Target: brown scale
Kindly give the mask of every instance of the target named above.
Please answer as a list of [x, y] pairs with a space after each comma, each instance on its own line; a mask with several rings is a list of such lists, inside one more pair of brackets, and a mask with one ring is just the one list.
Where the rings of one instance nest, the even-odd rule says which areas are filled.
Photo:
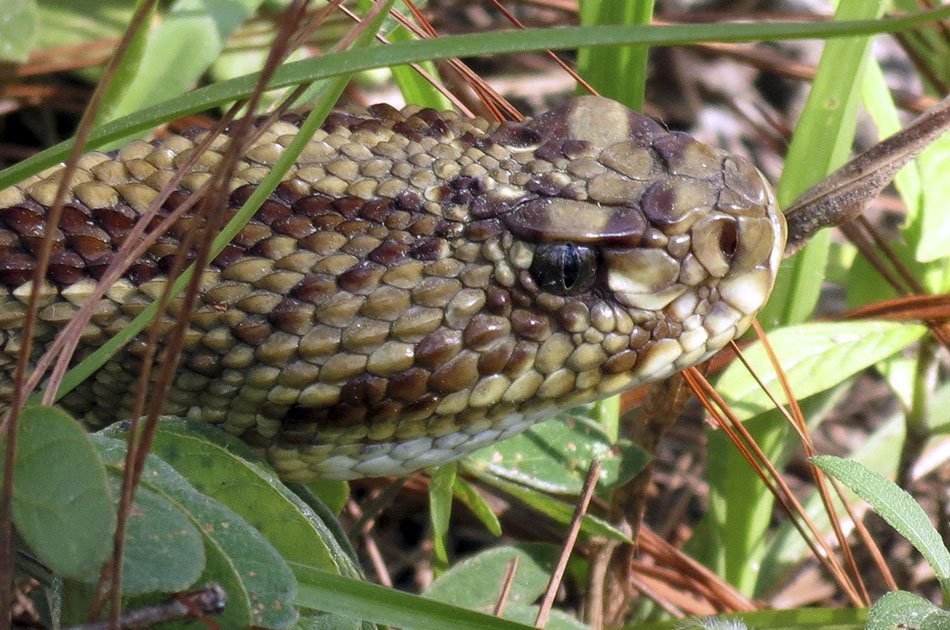
[[[769, 291], [785, 235], [768, 186], [751, 166], [604, 99], [584, 96], [522, 123], [492, 124], [426, 109], [373, 106], [366, 112], [333, 112], [298, 163], [238, 235], [212, 262], [187, 334], [182, 363], [165, 412], [219, 425], [267, 452], [278, 471], [288, 479], [399, 473], [452, 458], [543, 418], [542, 414], [664, 376], [707, 356], [743, 330]], [[67, 200], [46, 279], [53, 285], [40, 316], [65, 322], [103, 272], [160, 185], [203, 136], [198, 128], [150, 145], [136, 142], [116, 153], [88, 155]], [[46, 174], [0, 193], [0, 405], [10, 396], [8, 380], [55, 175]], [[160, 294], [181, 240], [201, 226], [187, 213], [129, 268], [96, 317], [79, 354], [86, 355]], [[145, 345], [138, 339], [95, 376], [64, 399], [63, 404], [95, 427], [122, 418], [132, 406], [131, 384]], [[232, 184], [227, 211], [232, 214], [256, 190], [256, 182], [303, 118], [291, 112], [262, 136]], [[164, 203], [150, 230], [187, 199], [197, 180], [189, 175]], [[678, 344], [689, 334], [709, 337], [694, 352]], [[222, 149], [219, 144], [195, 170], [214, 169]], [[55, 325], [47, 325], [36, 352], [50, 342]]]

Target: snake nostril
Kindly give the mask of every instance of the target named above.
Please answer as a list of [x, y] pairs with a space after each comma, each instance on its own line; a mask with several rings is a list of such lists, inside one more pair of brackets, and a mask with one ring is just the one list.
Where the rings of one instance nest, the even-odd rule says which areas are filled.
[[721, 225], [721, 229], [719, 236], [718, 245], [723, 257], [727, 262], [731, 262], [734, 258], [738, 250], [739, 243], [738, 234], [738, 229], [735, 221], [724, 221]]

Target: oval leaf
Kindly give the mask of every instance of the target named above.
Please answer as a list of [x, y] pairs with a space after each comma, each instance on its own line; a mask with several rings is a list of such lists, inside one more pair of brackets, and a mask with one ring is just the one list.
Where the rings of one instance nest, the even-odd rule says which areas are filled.
[[[134, 594], [158, 592], [172, 593], [186, 589], [197, 581], [205, 566], [205, 555], [201, 534], [186, 515], [175, 504], [148, 488], [140, 486], [136, 491], [133, 506], [128, 522], [123, 561], [122, 589], [124, 594]], [[120, 476], [118, 472], [114, 473], [115, 494], [120, 492]]]
[[260, 0], [179, 0], [172, 4], [159, 26], [147, 34], [143, 52], [124, 61], [132, 72], [120, 67], [120, 73], [129, 77], [121, 91], [114, 91], [103, 107], [109, 120], [133, 112], [144, 104], [154, 101], [154, 93], [158, 91], [167, 96], [179, 95], [190, 89], [220, 53], [227, 39], [253, 12], [260, 5]]
[[552, 545], [542, 544], [524, 544], [524, 545], [500, 547], [487, 550], [456, 564], [437, 579], [422, 593], [423, 597], [489, 613], [495, 605], [500, 594], [507, 566], [517, 558], [518, 563], [508, 600], [511, 605], [526, 605], [532, 603], [545, 589], [558, 556], [558, 549]]
[[866, 626], [866, 630], [896, 630], [900, 628], [920, 628], [924, 620], [939, 610], [934, 604], [914, 594], [904, 591], [888, 592], [880, 598], [869, 610]]
[[[152, 452], [160, 457], [192, 484], [196, 490], [225, 505], [245, 519], [273, 545], [285, 560], [303, 563], [337, 573], [358, 577], [359, 571], [330, 529], [314, 510], [287, 488], [266, 465], [259, 464], [260, 458], [242, 442], [220, 430], [205, 424], [172, 419], [163, 419], [153, 442]], [[110, 435], [122, 435], [122, 426], [107, 430]]]
[[[187, 516], [200, 531], [209, 558], [213, 564], [202, 577], [238, 585], [228, 590], [229, 597], [242, 600], [238, 605], [252, 611], [252, 625], [274, 628], [286, 628], [296, 620], [296, 612], [292, 602], [296, 592], [296, 582], [289, 568], [278, 553], [262, 535], [240, 516], [226, 506], [197, 491], [167, 463], [154, 455], [149, 455], [142, 478], [142, 485], [159, 494]], [[95, 438], [104, 458], [111, 464], [118, 465], [124, 453], [126, 443], [97, 433]]]
[[42, 406], [27, 406], [21, 414], [17, 448], [12, 511], [17, 530], [33, 551], [53, 572], [66, 577], [95, 580], [102, 564], [110, 554], [116, 523], [112, 496], [105, 467], [84, 429], [62, 409]]
[[[927, 331], [925, 326], [888, 322], [869, 321], [807, 324], [788, 327], [769, 333], [769, 341], [789, 379], [793, 391], [797, 397], [803, 398], [828, 389], [860, 371], [906, 347], [921, 337]], [[734, 361], [717, 382], [716, 388], [741, 420], [773, 408], [773, 404], [742, 363]], [[755, 373], [780, 401], [786, 401], [772, 366], [760, 342], [756, 342], [743, 352]]]
[[950, 554], [924, 511], [910, 495], [886, 478], [869, 470], [857, 462], [832, 456], [820, 456], [813, 458], [814, 463], [827, 473], [835, 477], [870, 505], [873, 510], [909, 541], [924, 557], [934, 570], [945, 591], [950, 580]]
[[649, 458], [638, 446], [626, 441], [613, 445], [599, 425], [583, 415], [587, 408], [581, 408], [570, 413], [559, 415], [518, 435], [477, 451], [468, 457], [467, 462], [473, 467], [545, 492], [576, 494], [580, 493], [587, 472], [594, 457], [598, 458], [602, 465], [598, 488], [605, 490], [630, 479], [642, 470]]

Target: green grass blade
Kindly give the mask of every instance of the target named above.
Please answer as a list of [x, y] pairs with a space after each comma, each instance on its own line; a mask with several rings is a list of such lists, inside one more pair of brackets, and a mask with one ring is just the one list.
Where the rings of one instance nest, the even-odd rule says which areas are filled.
[[[650, 47], [643, 45], [629, 46], [591, 47], [586, 46], [578, 50], [578, 71], [601, 94], [625, 104], [638, 111], [642, 110], [647, 73], [647, 58]], [[580, 2], [580, 16], [582, 25], [649, 25], [653, 12], [654, 0], [641, 0], [637, 2], [617, 2], [609, 0], [588, 0]]]
[[[471, 56], [550, 49], [571, 49], [586, 45], [646, 44], [652, 46], [689, 44], [704, 41], [740, 42], [829, 38], [902, 31], [936, 20], [950, 18], [950, 7], [897, 18], [835, 22], [805, 22], [647, 26], [606, 26], [553, 29], [530, 29], [523, 31], [458, 35], [430, 40], [421, 40], [327, 55], [320, 58], [286, 64], [277, 71], [268, 87], [279, 88], [375, 68], [457, 56]], [[87, 145], [93, 148], [179, 117], [216, 107], [247, 96], [253, 91], [257, 75], [253, 74], [205, 87], [94, 129]], [[72, 141], [65, 141], [0, 172], [0, 190], [66, 158]]]
[[[451, 103], [429, 80], [410, 65], [397, 65], [389, 68], [394, 80], [406, 102], [438, 110], [451, 109]], [[387, 31], [385, 24], [383, 29], [389, 42], [394, 43], [412, 41], [417, 39], [409, 30], [395, 22], [392, 29]], [[439, 74], [435, 63], [431, 61], [422, 61], [417, 64], [434, 80], [439, 81]], [[401, 7], [395, 9], [404, 15], [409, 13], [408, 9]]]
[[449, 627], [455, 630], [523, 630], [530, 627], [473, 611], [326, 572], [302, 565], [293, 565], [293, 569], [298, 581], [298, 593], [295, 604], [303, 608], [331, 612], [340, 615], [387, 625], [418, 630], [444, 630]]
[[[866, 38], [850, 38], [828, 42], [825, 47], [811, 91], [794, 133], [777, 191], [779, 206], [785, 209], [803, 192], [846, 161], [853, 142], [863, 69], [867, 62], [870, 40]], [[760, 320], [767, 328], [804, 321], [815, 307], [824, 277], [830, 243], [830, 232], [816, 236], [799, 254], [783, 265], [770, 301], [760, 315]], [[836, 13], [836, 20], [865, 19], [876, 17], [883, 11], [885, 1], [842, 0]]]
[[446, 541], [449, 531], [452, 510], [453, 488], [457, 473], [457, 462], [451, 462], [437, 468], [432, 475], [429, 490], [429, 510], [432, 527], [433, 543], [433, 551], [438, 569], [448, 567], [448, 555]]
[[455, 498], [462, 502], [492, 535], [499, 537], [502, 533], [501, 525], [488, 502], [474, 487], [461, 477], [456, 476], [453, 486], [453, 494]]
[[[786, 207], [800, 194], [846, 160], [853, 140], [862, 70], [870, 43], [870, 38], [847, 38], [826, 43], [810, 95], [795, 131], [777, 192], [780, 207]], [[718, 509], [711, 512], [714, 516], [704, 522], [710, 544], [715, 540], [713, 565], [723, 570], [723, 577], [746, 594], [753, 594], [759, 579], [759, 566], [774, 500], [737, 451], [724, 446], [721, 435], [711, 435], [711, 444], [719, 444], [722, 449], [721, 467], [735, 474], [711, 476], [710, 494], [719, 498]], [[817, 236], [795, 257], [784, 264], [769, 303], [760, 315], [760, 320], [768, 327], [802, 322], [813, 312], [823, 280], [830, 242], [830, 231]], [[747, 427], [771, 460], [776, 461], [790, 444], [789, 429], [784, 422], [767, 422], [759, 418]], [[842, 0], [834, 21], [874, 18], [883, 10], [884, 1]]]

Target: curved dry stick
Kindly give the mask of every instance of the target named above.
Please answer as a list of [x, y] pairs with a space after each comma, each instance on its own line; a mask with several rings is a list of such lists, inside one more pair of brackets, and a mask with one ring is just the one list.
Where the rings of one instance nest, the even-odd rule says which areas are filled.
[[821, 228], [841, 225], [857, 217], [868, 203], [873, 199], [891, 182], [897, 171], [950, 128], [950, 97], [946, 97], [936, 106], [916, 119], [904, 129], [880, 142], [851, 160], [801, 195], [785, 212], [788, 229], [785, 257], [795, 254]]

